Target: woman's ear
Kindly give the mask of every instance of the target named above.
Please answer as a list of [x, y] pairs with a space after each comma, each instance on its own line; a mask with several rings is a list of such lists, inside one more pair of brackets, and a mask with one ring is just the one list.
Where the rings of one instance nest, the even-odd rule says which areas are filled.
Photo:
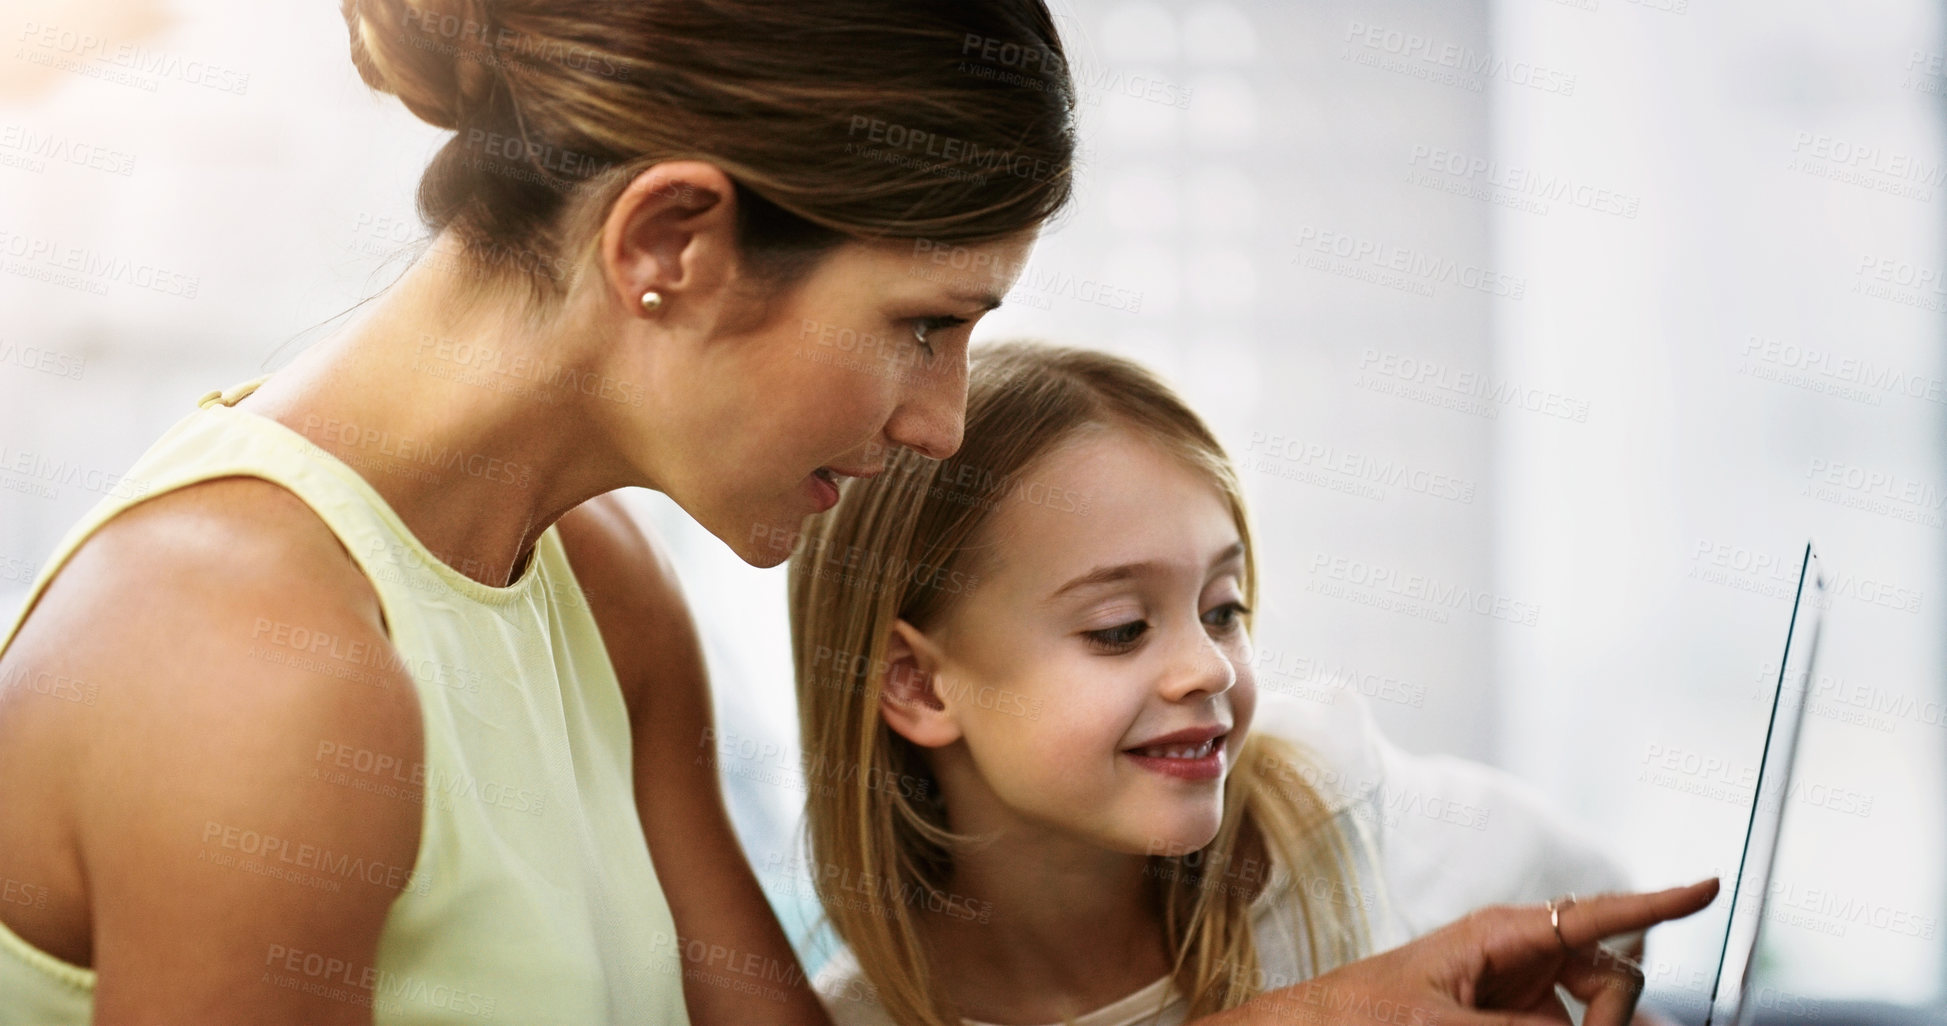
[[[601, 259], [617, 301], [630, 317], [667, 322], [680, 314], [685, 322], [707, 322], [715, 317], [714, 308], [725, 300], [720, 288], [733, 276], [735, 267], [736, 197], [734, 183], [715, 165], [693, 159], [662, 162], [638, 174], [617, 198], [607, 216], [599, 243]], [[645, 314], [639, 302], [643, 292], [655, 290], [665, 299], [657, 314]]]
[[959, 739], [961, 732], [952, 712], [943, 700], [937, 684], [939, 671], [944, 662], [943, 654], [932, 640], [903, 619], [894, 620], [886, 652], [887, 670], [880, 702], [881, 715], [892, 730], [913, 743], [928, 748], [942, 747]]

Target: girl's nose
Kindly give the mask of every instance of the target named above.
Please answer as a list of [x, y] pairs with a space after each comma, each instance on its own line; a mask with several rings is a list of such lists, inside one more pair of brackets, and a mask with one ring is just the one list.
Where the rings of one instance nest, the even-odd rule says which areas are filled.
[[1214, 695], [1227, 691], [1236, 684], [1236, 667], [1199, 623], [1192, 637], [1186, 637], [1175, 656], [1162, 684], [1162, 693], [1167, 700], [1178, 701], [1201, 694]]

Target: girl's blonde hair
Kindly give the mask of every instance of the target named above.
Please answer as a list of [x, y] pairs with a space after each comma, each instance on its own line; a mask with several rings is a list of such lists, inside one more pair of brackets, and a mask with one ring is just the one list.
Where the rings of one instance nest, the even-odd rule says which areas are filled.
[[[811, 520], [789, 570], [793, 648], [806, 768], [811, 875], [832, 926], [852, 951], [887, 1014], [904, 1026], [958, 1026], [917, 927], [920, 911], [971, 918], [983, 912], [947, 892], [955, 847], [969, 840], [948, 831], [944, 803], [921, 750], [889, 729], [879, 715], [887, 639], [897, 617], [924, 631], [975, 586], [986, 560], [975, 535], [1001, 501], [1013, 495], [1086, 514], [1086, 498], [1056, 493], [1024, 476], [1039, 459], [1080, 432], [1118, 427], [1148, 439], [1203, 474], [1224, 497], [1245, 547], [1245, 606], [1256, 602], [1256, 572], [1242, 491], [1228, 456], [1204, 423], [1155, 374], [1124, 358], [1083, 349], [1017, 341], [977, 347], [972, 358], [964, 447], [952, 458], [936, 462], [901, 448], [876, 478], [846, 480], [838, 506]], [[1354, 894], [1349, 843], [1326, 801], [1306, 782], [1312, 769], [1295, 747], [1264, 735], [1250, 735], [1225, 785], [1223, 825], [1208, 847], [1180, 856], [1151, 855], [1148, 867], [1175, 962], [1173, 975], [1193, 1018], [1242, 1003], [1266, 982], [1258, 964], [1249, 906], [1266, 887], [1288, 888], [1303, 923], [1310, 975], [1364, 955], [1370, 929], [1359, 903], [1330, 896]]]

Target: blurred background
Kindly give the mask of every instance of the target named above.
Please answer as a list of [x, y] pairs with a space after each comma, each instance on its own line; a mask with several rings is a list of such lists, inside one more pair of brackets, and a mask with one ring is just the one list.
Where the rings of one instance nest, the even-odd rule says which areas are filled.
[[[1406, 749], [1460, 754], [1518, 773], [1650, 888], [1735, 872], [1803, 545], [1816, 538], [1832, 589], [1819, 675], [1791, 689], [1807, 710], [1796, 788], [1789, 800], [1757, 980], [1772, 1015], [1848, 1021], [1853, 1000], [1938, 1010], [1947, 999], [1947, 630], [1947, 352], [1944, 348], [1947, 36], [1936, 0], [1303, 0], [1065, 0], [1058, 5], [1085, 116], [1079, 200], [975, 338], [1028, 334], [1103, 347], [1153, 364], [1211, 420], [1240, 464], [1253, 502], [1265, 579], [1257, 636], [1260, 685], [1324, 702], [1363, 701]], [[189, 0], [9, 0], [0, 77], [0, 604], [9, 619], [59, 538], [201, 394], [280, 367], [401, 273], [423, 239], [411, 205], [419, 172], [445, 137], [358, 81], [336, 4]], [[725, 784], [749, 854], [815, 970], [815, 901], [794, 872], [800, 802], [782, 570], [752, 570], [657, 494], [631, 496], [668, 537], [705, 636], [723, 729], [772, 748], [756, 763], [725, 762]], [[1694, 1021], [1714, 975], [1727, 900], [1651, 937], [1650, 1001]], [[130, 45], [113, 61], [70, 43], [79, 32]]]

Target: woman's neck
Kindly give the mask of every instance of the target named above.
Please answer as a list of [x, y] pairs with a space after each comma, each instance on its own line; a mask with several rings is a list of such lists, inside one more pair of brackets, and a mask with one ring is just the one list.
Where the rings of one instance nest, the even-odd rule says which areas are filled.
[[1171, 959], [1145, 857], [1113, 851], [1038, 829], [1008, 830], [997, 842], [956, 853], [950, 890], [973, 909], [990, 912], [985, 921], [925, 914], [922, 927], [942, 979], [961, 1015], [993, 1023], [1045, 1023], [1080, 1015], [1125, 997], [1169, 973]]
[[354, 327], [307, 350], [238, 406], [282, 423], [343, 460], [366, 479], [432, 554], [469, 577], [495, 587], [509, 584], [539, 537], [561, 515], [592, 496], [636, 482], [603, 437], [601, 418], [578, 384], [600, 373], [592, 331], [556, 327], [545, 336], [526, 330], [511, 307], [490, 300], [466, 306], [459, 258], [443, 236]]

